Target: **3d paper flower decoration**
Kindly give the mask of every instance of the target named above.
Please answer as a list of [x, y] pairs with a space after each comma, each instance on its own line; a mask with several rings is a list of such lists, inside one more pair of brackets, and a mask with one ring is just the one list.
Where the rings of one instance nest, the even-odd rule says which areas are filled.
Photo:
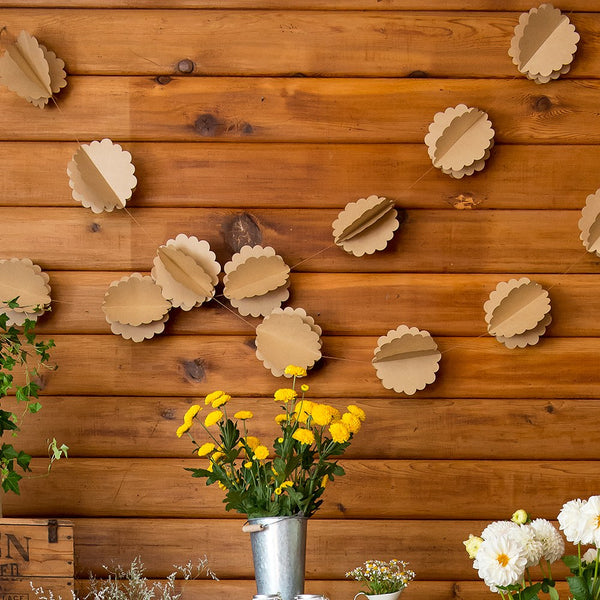
[[130, 198], [137, 184], [137, 180], [134, 174], [135, 170], [130, 153], [123, 150], [121, 146], [106, 138], [101, 141], [94, 141], [80, 146], [69, 163], [67, 169], [68, 176], [73, 198], [87, 208], [91, 208], [94, 213], [111, 212], [116, 208], [123, 209]]
[[539, 84], [546, 83], [559, 77], [569, 71], [580, 37], [567, 16], [550, 4], [543, 4], [538, 8], [532, 8], [528, 13], [524, 13], [520, 16], [519, 23], [514, 29], [514, 33], [508, 53], [512, 58], [519, 71]]
[[424, 139], [433, 165], [454, 178], [461, 178], [482, 170], [485, 165], [485, 161], [489, 158], [495, 132], [489, 119], [487, 113], [477, 108], [469, 107], [463, 104], [459, 104], [435, 115], [434, 120], [429, 127], [429, 132]]
[[600, 187], [595, 193], [587, 196], [586, 201], [586, 205], [582, 211], [582, 216], [578, 223], [579, 228], [581, 232], [580, 237], [585, 248], [590, 252], [600, 256]]
[[209, 243], [204, 240], [200, 241], [194, 236], [189, 237], [184, 234], [179, 234], [157, 250], [157, 255], [154, 259], [154, 266], [151, 273], [152, 277], [161, 288], [163, 297], [170, 301], [174, 307], [180, 307], [184, 312], [200, 305], [213, 297], [221, 268], [216, 259], [215, 253], [211, 251]]
[[15, 43], [10, 45], [0, 59], [0, 83], [19, 95], [35, 106], [43, 109], [52, 96], [66, 86], [66, 73], [64, 69], [65, 64], [63, 60], [57, 58], [56, 54], [40, 44], [36, 38], [25, 31], [21, 31]]
[[270, 314], [264, 318], [262, 323], [256, 328], [256, 356], [271, 373], [277, 377], [285, 375], [285, 370], [288, 365], [294, 365], [309, 370], [321, 357], [321, 329], [304, 309], [287, 307], [283, 309], [276, 309]]
[[405, 325], [400, 325], [397, 329], [389, 331], [386, 335], [379, 338], [372, 362], [378, 377], [386, 389], [392, 389], [397, 392], [412, 395], [418, 390], [423, 390], [425, 386], [434, 382], [438, 371], [441, 354], [435, 341], [427, 331], [422, 331], [415, 327], [410, 328]]
[[551, 306], [548, 292], [539, 284], [524, 277], [518, 280], [512, 279], [507, 282], [500, 282], [484, 304], [485, 320], [488, 325], [488, 332], [509, 349], [518, 347], [523, 348], [529, 345], [535, 345], [545, 332], [547, 327], [551, 322]]
[[397, 218], [397, 212], [394, 207], [394, 202], [386, 198], [372, 195], [367, 198], [361, 198], [356, 202], [348, 203], [332, 224], [335, 243], [347, 252], [359, 257], [365, 254], [372, 254], [376, 251], [384, 249], [392, 238], [399, 225]]
[[137, 272], [111, 283], [105, 295], [102, 307], [112, 332], [135, 342], [140, 342], [145, 339], [149, 339], [155, 335], [163, 331], [171, 304], [162, 296], [161, 289], [150, 276], [143, 276]]
[[223, 294], [242, 315], [267, 316], [289, 298], [289, 275], [290, 269], [281, 256], [277, 255], [274, 248], [258, 246], [243, 246], [224, 267], [225, 276], [223, 280], [224, 286]]
[[[13, 258], [6, 260], [0, 260], [0, 308], [8, 317], [7, 325], [22, 325], [26, 319], [35, 320], [47, 310], [51, 300], [50, 296], [51, 290], [49, 283], [49, 276], [42, 271], [41, 267], [35, 264], [28, 258], [23, 259]], [[8, 302], [17, 299], [18, 307], [8, 308]]]

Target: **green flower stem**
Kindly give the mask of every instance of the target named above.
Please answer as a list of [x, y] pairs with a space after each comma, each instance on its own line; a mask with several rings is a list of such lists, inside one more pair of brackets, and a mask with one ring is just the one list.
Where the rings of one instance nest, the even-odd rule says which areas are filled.
[[581, 545], [579, 542], [577, 546], [578, 551], [579, 567], [579, 576], [582, 576], [583, 571], [581, 557]]

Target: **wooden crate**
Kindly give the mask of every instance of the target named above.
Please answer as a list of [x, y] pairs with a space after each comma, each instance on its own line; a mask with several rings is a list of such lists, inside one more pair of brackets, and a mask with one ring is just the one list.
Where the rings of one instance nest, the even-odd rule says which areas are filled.
[[6, 518], [0, 520], [0, 600], [37, 600], [31, 586], [43, 587], [45, 598], [51, 592], [56, 600], [59, 596], [66, 600], [70, 600], [72, 596], [74, 573], [73, 525], [71, 521], [47, 519], [28, 519]]

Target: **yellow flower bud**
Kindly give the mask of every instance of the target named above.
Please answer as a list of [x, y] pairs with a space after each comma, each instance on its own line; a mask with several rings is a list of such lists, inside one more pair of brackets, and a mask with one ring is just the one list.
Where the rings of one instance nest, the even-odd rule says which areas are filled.
[[469, 533], [469, 539], [462, 542], [465, 546], [470, 559], [475, 559], [478, 551], [483, 541], [483, 539], [479, 537]]
[[526, 523], [530, 520], [529, 517], [528, 513], [523, 509], [518, 509], [520, 510], [515, 511], [512, 516], [511, 521], [520, 525], [522, 525]]

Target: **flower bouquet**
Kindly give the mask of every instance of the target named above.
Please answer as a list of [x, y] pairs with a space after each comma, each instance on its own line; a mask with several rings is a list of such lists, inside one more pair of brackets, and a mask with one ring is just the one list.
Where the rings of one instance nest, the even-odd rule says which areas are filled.
[[[504, 599], [537, 600], [539, 592], [547, 593], [552, 600], [559, 600], [559, 595], [552, 575], [551, 564], [561, 559], [571, 571], [571, 576], [566, 578], [572, 600], [600, 600], [600, 575], [598, 549], [600, 542], [600, 496], [593, 496], [587, 500], [572, 500], [564, 504], [558, 516], [558, 522], [568, 541], [577, 546], [577, 555], [564, 555], [565, 547], [561, 533], [546, 519], [531, 520], [525, 510], [517, 510], [510, 521], [496, 521], [487, 526], [479, 537], [471, 534], [464, 543], [470, 558], [474, 559], [473, 566], [493, 592], [498, 592]], [[533, 583], [529, 569], [538, 565], [542, 573], [542, 581]], [[584, 553], [581, 545], [594, 545]]]
[[[204, 407], [193, 405], [184, 416], [184, 422], [177, 431], [178, 436], [188, 435], [194, 445], [194, 452], [208, 461], [202, 468], [188, 468], [193, 477], [206, 478], [207, 485], [217, 484], [225, 493], [226, 510], [235, 510], [251, 518], [299, 515], [306, 517], [313, 515], [322, 503], [321, 497], [327, 482], [344, 474], [344, 470], [333, 458], [342, 455], [365, 419], [364, 410], [351, 404], [343, 414], [338, 409], [326, 404], [314, 403], [304, 397], [309, 388], [306, 384], [300, 385], [300, 394], [296, 390], [297, 379], [307, 374], [304, 369], [290, 365], [285, 372], [293, 377], [292, 387], [278, 389], [274, 394], [274, 400], [280, 404], [282, 411], [275, 419], [281, 430], [274, 441], [272, 451], [255, 436], [249, 435], [247, 422], [254, 417], [250, 410], [237, 411], [231, 418], [226, 412], [230, 396], [222, 391], [215, 391], [206, 396], [204, 404], [212, 409], [203, 419], [199, 416]], [[190, 430], [195, 422], [199, 424], [207, 441], [197, 441]]]
[[368, 589], [360, 593], [370, 596], [375, 595], [390, 594], [396, 592], [401, 592], [415, 576], [415, 573], [407, 568], [408, 563], [395, 559], [388, 562], [377, 560], [369, 560], [365, 562], [363, 566], [357, 567], [346, 573], [346, 577], [351, 578], [365, 583]]

